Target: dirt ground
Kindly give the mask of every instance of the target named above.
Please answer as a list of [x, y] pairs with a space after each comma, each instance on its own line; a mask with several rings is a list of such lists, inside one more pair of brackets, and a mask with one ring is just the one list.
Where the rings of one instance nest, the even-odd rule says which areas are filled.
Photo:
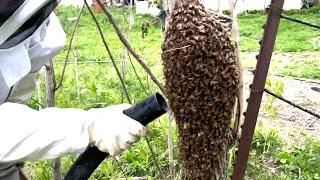
[[[266, 128], [271, 127], [279, 130], [279, 135], [289, 144], [298, 142], [303, 143], [306, 138], [311, 138], [316, 140], [320, 140], [320, 119], [319, 119], [288, 104], [280, 100], [276, 100], [272, 106], [277, 110], [277, 116], [274, 118], [260, 107], [258, 123], [262, 123]], [[273, 75], [272, 70], [269, 74], [269, 78], [275, 78], [282, 81], [284, 85], [284, 92], [281, 96], [303, 107], [320, 114], [320, 93], [312, 90], [316, 88], [320, 88], [320, 80], [309, 80], [303, 81], [289, 77], [281, 77]], [[275, 53], [273, 57], [273, 61], [278, 61], [277, 64], [281, 66], [292, 61], [292, 57], [296, 60], [302, 60], [307, 58], [320, 59], [319, 52], [313, 53], [284, 53], [279, 54]], [[244, 70], [244, 95], [245, 99], [249, 97], [249, 86], [252, 82], [253, 75], [250, 71]], [[243, 53], [242, 57], [245, 61], [244, 68], [248, 67], [250, 69], [255, 66], [255, 55], [258, 53]], [[266, 94], [264, 94], [264, 99], [266, 98]]]

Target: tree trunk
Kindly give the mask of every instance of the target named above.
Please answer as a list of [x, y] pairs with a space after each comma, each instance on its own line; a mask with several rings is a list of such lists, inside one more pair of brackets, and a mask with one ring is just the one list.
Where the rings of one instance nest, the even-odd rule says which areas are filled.
[[174, 156], [173, 141], [173, 136], [172, 138], [173, 131], [172, 133], [173, 129], [172, 125], [173, 119], [172, 113], [170, 110], [167, 114], [168, 118], [168, 153], [169, 157], [168, 155], [169, 161], [169, 169], [170, 177], [175, 177], [175, 169]]
[[229, 150], [229, 146], [227, 145], [225, 145], [223, 149], [223, 151], [219, 157], [219, 161], [218, 166], [213, 167], [213, 175], [212, 179], [215, 180], [225, 180], [228, 175], [228, 165], [229, 153], [228, 155]]
[[52, 60], [50, 60], [46, 65], [46, 99], [47, 107], [54, 107], [55, 105], [55, 82], [54, 69]]
[[[46, 65], [46, 97], [47, 107], [54, 107], [55, 105], [55, 89], [56, 85], [55, 81], [54, 68], [52, 60], [50, 60]], [[62, 175], [61, 174], [61, 163], [59, 158], [54, 160], [53, 159], [53, 164], [52, 164], [54, 180], [61, 180]]]
[[238, 134], [240, 130], [241, 123], [241, 119], [243, 108], [243, 73], [241, 61], [240, 42], [240, 32], [238, 20], [237, 16], [238, 14], [236, 10], [236, 5], [234, 0], [228, 0], [230, 8], [231, 16], [233, 20], [231, 33], [231, 37], [234, 39], [236, 48], [235, 51], [236, 52], [237, 66], [239, 73], [239, 88], [237, 93], [237, 97], [238, 101], [237, 100], [236, 115], [234, 127], [235, 133]]
[[218, 0], [218, 13], [221, 14], [222, 14], [221, 1], [222, 0]]

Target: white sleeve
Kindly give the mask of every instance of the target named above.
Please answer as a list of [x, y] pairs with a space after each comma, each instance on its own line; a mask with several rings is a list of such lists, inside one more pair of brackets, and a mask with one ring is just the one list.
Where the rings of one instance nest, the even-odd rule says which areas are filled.
[[5, 103], [0, 106], [0, 144], [0, 162], [19, 162], [29, 160], [51, 159], [65, 155], [82, 152], [89, 143], [89, 138], [88, 129], [90, 117], [88, 111], [77, 109], [68, 109], [50, 108], [39, 111], [34, 110], [24, 105], [12, 103]]

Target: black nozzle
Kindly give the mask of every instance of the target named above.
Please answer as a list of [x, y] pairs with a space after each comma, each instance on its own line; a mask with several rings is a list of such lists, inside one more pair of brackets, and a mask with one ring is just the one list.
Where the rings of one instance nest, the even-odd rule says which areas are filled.
[[123, 113], [139, 122], [143, 125], [145, 126], [162, 115], [167, 112], [168, 108], [168, 106], [166, 102], [162, 96], [158, 93], [156, 93], [143, 101], [139, 103], [124, 111]]

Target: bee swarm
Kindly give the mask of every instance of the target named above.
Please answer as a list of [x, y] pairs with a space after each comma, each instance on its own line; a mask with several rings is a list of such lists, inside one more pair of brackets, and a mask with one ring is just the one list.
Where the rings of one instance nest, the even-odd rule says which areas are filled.
[[174, 113], [178, 125], [180, 137], [180, 151], [185, 171], [185, 179], [195, 180], [196, 179], [212, 179], [215, 169], [220, 167], [221, 158], [232, 137], [231, 132], [231, 120], [235, 103], [239, 80], [239, 71], [236, 65], [235, 45], [230, 38], [230, 23], [220, 16], [214, 13], [205, 11], [203, 6], [197, 0], [185, 0], [180, 7], [176, 7], [172, 12], [165, 35], [165, 40], [162, 47], [163, 51], [162, 56], [166, 81], [165, 86], [171, 109]]

